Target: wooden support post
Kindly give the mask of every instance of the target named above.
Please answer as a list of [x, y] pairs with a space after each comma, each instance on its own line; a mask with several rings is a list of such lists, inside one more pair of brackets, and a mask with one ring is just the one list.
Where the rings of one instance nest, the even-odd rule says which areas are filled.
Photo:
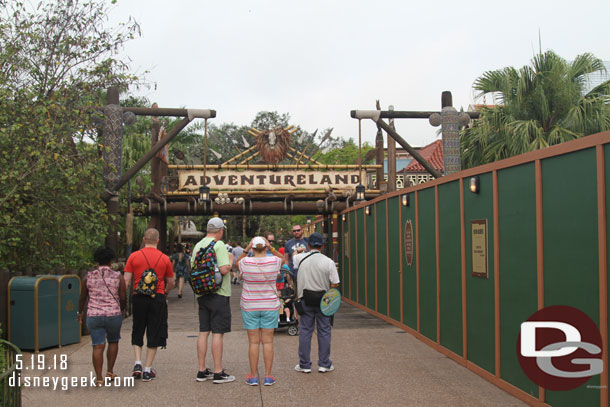
[[[107, 92], [107, 104], [104, 110], [104, 118], [103, 131], [105, 148], [103, 153], [104, 163], [104, 168], [103, 175], [105, 184], [107, 188], [111, 187], [113, 183], [120, 178], [121, 170], [122, 148], [122, 127], [123, 123], [122, 114], [122, 110], [119, 104], [119, 91], [117, 87], [110, 87]], [[105, 246], [112, 248], [116, 254], [118, 251], [118, 238], [117, 234], [118, 226], [118, 215], [119, 209], [118, 194], [110, 192], [103, 196], [107, 206], [108, 222], [108, 232], [105, 241]]]
[[153, 157], [178, 134], [185, 127], [192, 121], [188, 118], [184, 118], [173, 126], [170, 132], [161, 140], [159, 142], [152, 146], [151, 150], [136, 162], [136, 164], [125, 173], [113, 188], [114, 191], [117, 191], [132, 177]]
[[437, 170], [403, 139], [398, 133], [382, 120], [378, 120], [377, 124], [393, 138], [406, 150], [432, 175], [436, 178], [439, 178], [443, 175]]
[[[160, 195], [160, 159], [155, 156], [151, 157], [151, 168], [152, 194], [158, 196]], [[160, 239], [158, 249], [164, 251], [164, 247], [161, 243], [161, 217], [159, 213], [151, 216], [149, 221], [148, 228], [154, 228], [159, 231]], [[160, 125], [157, 117], [153, 117], [151, 128], [151, 146], [154, 146], [159, 140]], [[157, 109], [157, 104], [153, 104], [153, 109]]]
[[[152, 193], [159, 195], [161, 194], [161, 160], [156, 156], [151, 157], [151, 180], [153, 184], [152, 187]], [[159, 141], [160, 129], [160, 125], [159, 120], [156, 116], [152, 118], [151, 133], [151, 146], [153, 146]], [[157, 103], [153, 104], [153, 108], [157, 108]]]
[[447, 175], [461, 171], [461, 158], [459, 134], [460, 124], [460, 115], [452, 105], [452, 94], [448, 91], [443, 91], [441, 99], [442, 107], [441, 118], [442, 140], [444, 168], [444, 174]]
[[168, 254], [167, 245], [167, 215], [165, 212], [161, 212], [159, 220], [159, 238], [158, 249], [164, 253]]
[[380, 165], [380, 167], [376, 169], [376, 183], [375, 188], [380, 190], [384, 188], [380, 187], [385, 183], [384, 178], [384, 170], [383, 166], [384, 160], [384, 149], [383, 134], [380, 128], [378, 128], [375, 147], [376, 149], [376, 164]]
[[[376, 144], [375, 142], [376, 154], [376, 164], [382, 166], [376, 170], [376, 188], [385, 192], [388, 190], [387, 183], [385, 180], [385, 176], [384, 159], [385, 159], [384, 146], [383, 133], [381, 127], [377, 124]], [[381, 111], [380, 103], [378, 99], [376, 102], [376, 109]]]
[[339, 262], [340, 255], [338, 251], [339, 225], [339, 221], [338, 212], [334, 211], [332, 215], [332, 250], [332, 254], [331, 258], [337, 263]]
[[[387, 143], [388, 147], [388, 192], [392, 192], [396, 190], [396, 142], [392, 137], [388, 137]], [[389, 126], [395, 131], [394, 119], [389, 119]], [[394, 107], [389, 105], [389, 111], [393, 111]]]

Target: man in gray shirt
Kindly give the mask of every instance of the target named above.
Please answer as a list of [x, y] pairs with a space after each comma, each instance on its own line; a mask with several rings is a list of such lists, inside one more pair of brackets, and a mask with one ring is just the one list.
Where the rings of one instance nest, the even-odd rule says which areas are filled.
[[231, 276], [231, 280], [232, 284], [240, 285], [237, 276], [237, 267], [236, 263], [238, 258], [241, 256], [244, 251], [244, 250], [241, 246], [241, 242], [237, 242], [235, 247], [233, 248], [232, 252], [234, 256], [234, 261], [232, 267]]
[[294, 265], [297, 270], [297, 297], [302, 299], [304, 313], [300, 313], [299, 342], [299, 364], [295, 365], [295, 370], [305, 373], [311, 373], [311, 362], [310, 358], [311, 340], [315, 324], [317, 332], [319, 356], [318, 363], [318, 372], [324, 373], [332, 371], [334, 367], [330, 358], [331, 332], [331, 319], [321, 313], [320, 302], [322, 295], [328, 290], [339, 286], [339, 276], [334, 261], [320, 252], [320, 250], [324, 244], [324, 238], [318, 233], [313, 233], [309, 238], [308, 244], [310, 252], [294, 254], [293, 259]]

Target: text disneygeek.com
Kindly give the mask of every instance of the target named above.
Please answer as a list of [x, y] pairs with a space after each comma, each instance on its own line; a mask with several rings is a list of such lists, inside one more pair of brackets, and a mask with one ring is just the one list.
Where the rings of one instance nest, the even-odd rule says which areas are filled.
[[[9, 387], [36, 387], [49, 388], [55, 390], [67, 391], [71, 388], [82, 387], [96, 387], [96, 379], [92, 371], [89, 376], [73, 377], [26, 376], [21, 376], [19, 373], [15, 372], [9, 377]], [[104, 378], [103, 387], [135, 387], [135, 381], [133, 377], [117, 377], [112, 378], [108, 377]]]
[[[55, 370], [64, 371], [68, 370], [68, 356], [65, 354], [53, 355], [47, 356], [43, 354], [31, 355], [16, 354], [15, 361], [16, 370], [9, 378], [9, 387], [35, 387], [48, 388], [65, 391], [71, 388], [82, 387], [97, 387], [96, 378], [91, 371], [88, 376], [80, 376], [51, 377], [43, 374], [39, 376], [32, 376], [22, 374], [30, 371], [47, 372]], [[133, 377], [105, 377], [100, 387], [135, 387], [135, 381]]]

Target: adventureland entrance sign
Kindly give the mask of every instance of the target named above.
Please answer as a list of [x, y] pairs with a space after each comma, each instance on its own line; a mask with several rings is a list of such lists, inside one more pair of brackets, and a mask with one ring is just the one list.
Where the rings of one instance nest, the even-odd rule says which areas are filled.
[[322, 172], [300, 171], [253, 171], [249, 170], [241, 171], [234, 171], [230, 170], [218, 171], [210, 170], [206, 171], [205, 178], [203, 170], [184, 170], [178, 171], [179, 185], [179, 190], [197, 190], [201, 185], [206, 185], [215, 190], [282, 190], [301, 189], [305, 190], [314, 189], [354, 189], [360, 182], [360, 176], [358, 171], [332, 171]]

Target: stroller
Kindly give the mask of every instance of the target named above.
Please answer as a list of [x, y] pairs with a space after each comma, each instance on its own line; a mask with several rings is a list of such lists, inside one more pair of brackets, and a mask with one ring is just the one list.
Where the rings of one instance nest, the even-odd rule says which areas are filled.
[[277, 285], [283, 284], [280, 289], [280, 312], [278, 325], [278, 329], [287, 328], [288, 334], [291, 336], [296, 336], [299, 331], [294, 304], [296, 298], [293, 288], [284, 282], [278, 282]]

